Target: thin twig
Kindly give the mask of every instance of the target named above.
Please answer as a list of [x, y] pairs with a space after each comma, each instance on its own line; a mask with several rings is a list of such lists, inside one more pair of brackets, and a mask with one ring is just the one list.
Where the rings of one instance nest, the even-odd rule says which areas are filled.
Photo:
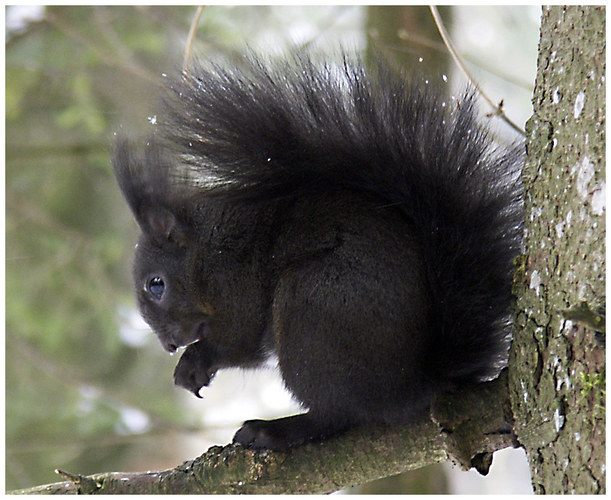
[[84, 487], [86, 491], [90, 492], [98, 490], [101, 488], [102, 484], [88, 476], [73, 473], [63, 470], [59, 469], [55, 469], [55, 473], [57, 474], [78, 486], [80, 492], [80, 487]]
[[459, 55], [444, 25], [436, 6], [430, 5], [429, 7], [433, 18], [440, 34], [448, 50], [454, 61], [479, 93], [495, 111], [494, 114], [498, 116], [521, 135], [526, 136], [526, 132], [507, 117], [504, 112], [501, 105], [496, 105], [482, 90], [474, 78], [470, 73]]
[[189, 66], [191, 58], [193, 45], [194, 44], [195, 36], [201, 15], [205, 6], [199, 6], [192, 21], [189, 32], [187, 40], [185, 49], [185, 53], [183, 63], [183, 73], [188, 73]]

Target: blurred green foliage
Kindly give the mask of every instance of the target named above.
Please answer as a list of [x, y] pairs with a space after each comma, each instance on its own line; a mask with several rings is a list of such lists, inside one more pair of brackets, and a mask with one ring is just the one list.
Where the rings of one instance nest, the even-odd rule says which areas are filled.
[[[127, 88], [150, 87], [157, 63], [170, 56], [167, 30], [144, 9], [91, 7], [70, 8], [46, 7], [42, 18], [20, 33], [9, 33], [6, 46], [6, 489], [58, 480], [52, 470], [57, 467], [84, 473], [113, 469], [124, 464], [131, 441], [129, 436], [104, 445], [104, 440], [125, 428], [126, 409], [135, 408], [153, 422], [172, 427], [186, 426], [185, 414], [173, 411], [175, 392], [159, 390], [167, 385], [172, 363], [156, 347], [152, 333], [145, 337], [149, 349], [130, 348], [118, 335], [120, 305], [132, 303], [129, 279], [130, 252], [136, 229], [116, 190], [109, 162], [109, 139], [122, 114], [138, 113], [142, 103], [125, 101]], [[188, 26], [190, 9], [170, 9], [165, 16], [176, 28]], [[137, 55], [138, 65], [129, 61]]]

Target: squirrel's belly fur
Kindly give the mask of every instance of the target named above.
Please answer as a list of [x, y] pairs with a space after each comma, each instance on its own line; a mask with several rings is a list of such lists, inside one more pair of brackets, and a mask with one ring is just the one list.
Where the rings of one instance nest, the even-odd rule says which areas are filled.
[[220, 367], [258, 365], [270, 350], [276, 353], [285, 384], [309, 411], [302, 415], [274, 421], [249, 421], [236, 435], [235, 441], [255, 447], [283, 448], [371, 421], [407, 420], [426, 407], [433, 391], [494, 378], [506, 363], [510, 343], [509, 320], [513, 260], [519, 252], [522, 210], [519, 180], [520, 149], [496, 146], [476, 118], [472, 94], [446, 101], [425, 85], [411, 82], [379, 63], [367, 70], [357, 59], [325, 64], [297, 55], [283, 61], [266, 62], [251, 56], [234, 67], [209, 65], [169, 84], [158, 122], [146, 146], [136, 148], [122, 138], [115, 147], [114, 166], [118, 182], [142, 230], [133, 271], [140, 309], [168, 351], [188, 345], [175, 371], [176, 383], [198, 393]]

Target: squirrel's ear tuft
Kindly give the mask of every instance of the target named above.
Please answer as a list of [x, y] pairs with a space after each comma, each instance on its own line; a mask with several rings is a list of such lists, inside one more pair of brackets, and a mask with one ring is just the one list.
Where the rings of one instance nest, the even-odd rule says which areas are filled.
[[140, 209], [151, 197], [152, 188], [148, 180], [150, 170], [146, 168], [142, 159], [134, 154], [131, 146], [127, 139], [123, 137], [118, 137], [114, 145], [112, 156], [112, 164], [115, 177], [124, 196], [132, 212], [140, 225]]
[[141, 230], [160, 245], [172, 244], [185, 245], [187, 238], [186, 224], [182, 224], [176, 212], [172, 208], [176, 203], [175, 194], [168, 180], [170, 170], [169, 163], [162, 157], [158, 143], [151, 138], [147, 145], [144, 156], [135, 154], [129, 142], [124, 138], [120, 137], [115, 144], [113, 155], [113, 169], [119, 185]]

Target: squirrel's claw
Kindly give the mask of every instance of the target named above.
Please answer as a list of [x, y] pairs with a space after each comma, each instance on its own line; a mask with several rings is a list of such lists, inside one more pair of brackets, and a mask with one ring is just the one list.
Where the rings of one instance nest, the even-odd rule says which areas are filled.
[[205, 370], [198, 366], [187, 362], [183, 362], [183, 358], [181, 358], [174, 372], [174, 379], [175, 385], [182, 387], [193, 393], [197, 397], [201, 399], [200, 390], [209, 384], [215, 373], [214, 371]]

